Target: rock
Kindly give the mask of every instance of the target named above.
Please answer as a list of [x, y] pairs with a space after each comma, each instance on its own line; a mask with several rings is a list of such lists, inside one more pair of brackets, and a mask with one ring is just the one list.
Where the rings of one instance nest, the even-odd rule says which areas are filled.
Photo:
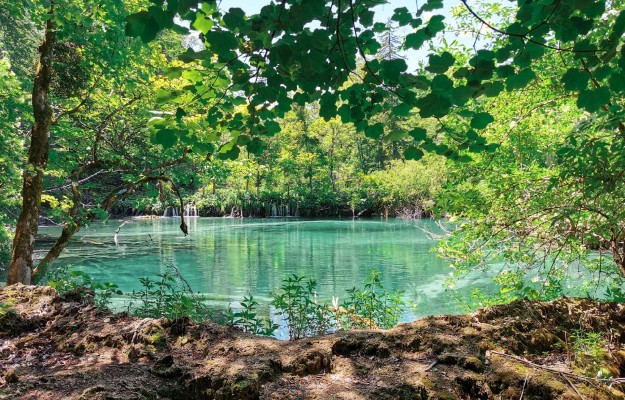
[[332, 354], [345, 356], [353, 353], [362, 349], [363, 347], [363, 341], [352, 338], [348, 338], [344, 337], [346, 338], [341, 338], [335, 342], [332, 346]]
[[463, 362], [463, 367], [467, 369], [472, 371], [479, 372], [483, 371], [484, 367], [484, 365], [481, 360], [477, 357], [473, 356], [467, 356]]
[[12, 369], [7, 370], [7, 371], [4, 376], [4, 380], [8, 383], [11, 384], [19, 382], [19, 379], [15, 369], [10, 368]]

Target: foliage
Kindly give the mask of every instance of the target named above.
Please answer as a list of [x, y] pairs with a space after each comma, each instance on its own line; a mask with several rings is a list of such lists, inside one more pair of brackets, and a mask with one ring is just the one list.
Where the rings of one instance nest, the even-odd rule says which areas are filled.
[[342, 304], [344, 308], [351, 311], [362, 318], [354, 318], [347, 313], [347, 318], [342, 318], [342, 327], [359, 327], [372, 328], [377, 327], [385, 329], [389, 329], [393, 327], [398, 323], [402, 310], [402, 306], [404, 303], [402, 299], [403, 291], [399, 290], [391, 291], [387, 291], [382, 285], [379, 272], [373, 268], [365, 280], [363, 289], [352, 288], [348, 290], [349, 299]]
[[280, 289], [275, 295], [271, 304], [277, 309], [276, 315], [283, 317], [288, 326], [290, 340], [294, 340], [306, 337], [316, 336], [324, 334], [330, 330], [332, 325], [331, 321], [332, 315], [327, 305], [319, 303], [317, 299], [316, 287], [317, 283], [311, 279], [307, 281], [303, 276], [294, 275], [284, 279]]
[[256, 310], [259, 304], [250, 294], [249, 297], [245, 297], [241, 303], [240, 301], [241, 310], [236, 312], [229, 308], [226, 318], [228, 325], [240, 327], [243, 331], [258, 335], [268, 336], [272, 336], [279, 327], [280, 326], [267, 319], [258, 316]]
[[47, 279], [47, 285], [55, 289], [62, 298], [69, 295], [92, 296], [91, 301], [99, 308], [107, 308], [110, 304], [113, 296], [122, 294], [117, 285], [113, 283], [106, 283], [94, 282], [92, 278], [84, 272], [75, 269], [70, 265], [66, 265], [48, 272]]
[[189, 318], [195, 321], [211, 320], [211, 314], [206, 305], [202, 302], [203, 298], [193, 293], [190, 287], [174, 266], [170, 266], [168, 271], [157, 275], [157, 279], [146, 277], [140, 278], [142, 289], [128, 294], [130, 298], [127, 307], [130, 314], [145, 318], [167, 318], [173, 320]]
[[363, 289], [351, 288], [348, 292], [348, 299], [340, 304], [338, 297], [333, 297], [331, 306], [321, 302], [317, 299], [316, 288], [317, 282], [311, 279], [307, 281], [304, 277], [295, 275], [285, 278], [281, 287], [274, 295], [273, 305], [277, 310], [276, 314], [283, 317], [289, 329], [289, 336], [291, 340], [320, 335], [340, 329], [348, 330], [358, 328], [377, 328], [390, 329], [397, 324], [405, 303], [402, 299], [403, 291], [388, 291], [383, 287], [379, 272], [373, 269], [365, 280]]
[[607, 355], [607, 344], [601, 333], [595, 332], [589, 332], [581, 330], [577, 330], [572, 333], [573, 345], [573, 349], [576, 360], [581, 363], [596, 362], [601, 362]]
[[436, 196], [441, 192], [446, 178], [445, 167], [441, 159], [435, 156], [431, 156], [419, 161], [392, 161], [388, 168], [374, 172], [364, 177], [363, 189], [374, 204], [379, 204], [375, 209], [390, 210], [392, 215], [403, 208], [415, 209], [418, 217], [434, 210]]

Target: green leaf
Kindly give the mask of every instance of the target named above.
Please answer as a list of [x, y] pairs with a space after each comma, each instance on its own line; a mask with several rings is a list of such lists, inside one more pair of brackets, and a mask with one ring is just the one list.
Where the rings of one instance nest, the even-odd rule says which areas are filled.
[[381, 69], [381, 76], [386, 80], [397, 81], [397, 80], [402, 72], [406, 71], [407, 67], [405, 60], [401, 59], [395, 59], [393, 60], [385, 60], [380, 63]]
[[445, 75], [441, 74], [434, 77], [431, 85], [433, 93], [441, 95], [447, 95], [453, 88], [453, 82]]
[[433, 37], [438, 33], [444, 30], [445, 29], [445, 25], [443, 21], [445, 17], [441, 15], [434, 15], [430, 19], [426, 28], [426, 34], [427, 34], [431, 37]]
[[473, 117], [471, 121], [470, 126], [475, 129], [483, 129], [487, 127], [490, 123], [494, 122], [494, 118], [490, 113], [484, 112], [482, 112], [477, 114]]
[[182, 77], [192, 82], [199, 82], [203, 80], [204, 79], [200, 71], [196, 70], [184, 70], [186, 71], [182, 72]]
[[126, 22], [125, 32], [127, 36], [134, 37], [140, 37], [143, 42], [147, 43], [155, 39], [160, 28], [158, 23], [154, 17], [146, 11], [142, 11], [131, 15], [125, 18]]
[[391, 111], [392, 115], [400, 117], [405, 117], [409, 116], [413, 108], [412, 104], [406, 103], [401, 103], [393, 107]]
[[404, 155], [405, 159], [410, 160], [420, 160], [424, 155], [423, 151], [420, 149], [414, 146], [410, 146], [404, 150]]
[[455, 59], [451, 53], [447, 52], [443, 52], [440, 56], [435, 54], [429, 56], [429, 63], [425, 70], [434, 73], [441, 74], [446, 72], [454, 63]]
[[170, 79], [174, 79], [179, 78], [182, 74], [183, 69], [180, 67], [171, 67], [167, 69], [164, 75], [166, 77]]
[[587, 72], [575, 68], [571, 68], [565, 72], [565, 73], [562, 77], [562, 82], [564, 85], [566, 90], [570, 91], [583, 90], [587, 88], [590, 76]]
[[155, 96], [156, 103], [161, 104], [166, 102], [171, 99], [173, 95], [172, 92], [166, 90], [160, 89], [156, 91]]
[[235, 145], [229, 150], [222, 152], [221, 151], [218, 155], [220, 159], [231, 160], [236, 160], [238, 157], [240, 153], [240, 149], [239, 147]]
[[394, 10], [394, 15], [390, 18], [394, 21], [398, 22], [400, 26], [403, 26], [408, 24], [412, 21], [412, 17], [409, 11], [406, 7], [401, 7]]
[[154, 144], [158, 144], [162, 145], [165, 149], [173, 147], [176, 143], [178, 139], [177, 131], [170, 129], [164, 129], [157, 131], [152, 141]]
[[268, 121], [264, 123], [267, 130], [266, 134], [269, 136], [272, 136], [280, 132], [281, 129], [280, 124], [274, 121]]
[[615, 92], [625, 92], [625, 72], [621, 71], [617, 73], [615, 73], [610, 77], [609, 81], [610, 89]]
[[406, 137], [407, 135], [406, 131], [400, 130], [394, 130], [394, 131], [385, 136], [384, 141], [387, 142], [398, 141]]
[[499, 81], [494, 81], [492, 82], [488, 82], [484, 83], [484, 92], [487, 97], [495, 97], [498, 95], [503, 91], [504, 87], [503, 83]]
[[427, 137], [427, 130], [423, 128], [416, 128], [407, 133], [416, 141], [422, 141], [426, 139]]
[[365, 130], [365, 136], [366, 136], [373, 139], [379, 139], [384, 133], [384, 124], [380, 123], [377, 123], [373, 125], [369, 125]]
[[214, 52], [220, 55], [226, 55], [232, 50], [238, 48], [238, 42], [234, 34], [228, 31], [210, 31], [205, 34], [205, 38], [207, 43]]
[[253, 154], [257, 155], [262, 153], [267, 147], [266, 143], [260, 139], [256, 137], [249, 142], [246, 146], [247, 151]]
[[245, 16], [245, 12], [240, 8], [230, 8], [227, 13], [223, 16], [223, 20], [227, 27], [231, 30], [235, 31], [239, 29], [244, 24]]
[[425, 11], [434, 11], [432, 10], [443, 8], [443, 0], [429, 0], [418, 10], [417, 15], [419, 16]]
[[419, 113], [421, 117], [426, 118], [434, 116], [439, 118], [447, 115], [451, 107], [451, 103], [448, 99], [433, 93], [431, 93], [426, 96], [422, 98], [417, 101], [417, 105], [421, 111]]
[[207, 18], [201, 13], [197, 13], [196, 16], [196, 20], [194, 21], [192, 26], [197, 30], [205, 34], [212, 30], [213, 25], [213, 21]]
[[602, 106], [608, 104], [610, 100], [610, 90], [606, 87], [601, 87], [594, 90], [582, 90], [579, 95], [577, 102], [577, 106], [586, 110], [590, 112], [595, 112], [599, 110]]
[[425, 29], [421, 29], [416, 32], [408, 34], [405, 38], [404, 48], [409, 49], [413, 49], [417, 50], [421, 48], [425, 42], [430, 38], [425, 32]]
[[506, 80], [506, 87], [507, 91], [517, 90], [525, 87], [532, 81], [536, 78], [536, 74], [529, 68], [525, 68], [517, 74], [509, 76]]

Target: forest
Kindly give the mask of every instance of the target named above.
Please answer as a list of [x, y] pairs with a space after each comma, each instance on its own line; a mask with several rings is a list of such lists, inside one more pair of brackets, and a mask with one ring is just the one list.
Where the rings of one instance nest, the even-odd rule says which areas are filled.
[[621, 0], [426, 0], [273, 0], [233, 2], [229, 0], [0, 0], [0, 278], [7, 283], [0, 290], [0, 399], [178, 399], [314, 398], [625, 399], [625, 3]]

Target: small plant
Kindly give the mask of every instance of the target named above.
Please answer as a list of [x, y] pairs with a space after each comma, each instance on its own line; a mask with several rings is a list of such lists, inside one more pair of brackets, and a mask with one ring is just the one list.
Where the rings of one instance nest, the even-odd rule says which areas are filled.
[[389, 329], [393, 327], [398, 323], [404, 303], [402, 299], [403, 291], [400, 290], [388, 291], [382, 285], [379, 271], [372, 269], [370, 273], [365, 279], [364, 288], [362, 289], [353, 288], [348, 290], [349, 298], [343, 305], [346, 310], [351, 311], [342, 314], [341, 322], [344, 327], [350, 328], [380, 328]]
[[294, 275], [284, 279], [280, 290], [274, 294], [274, 299], [271, 304], [278, 310], [277, 315], [282, 315], [287, 323], [289, 331], [289, 338], [292, 340], [324, 334], [330, 331], [335, 325], [333, 322], [333, 314], [329, 306], [317, 302], [317, 295], [316, 290], [317, 282], [311, 279], [305, 282], [305, 277]]
[[48, 274], [47, 285], [57, 290], [57, 291], [62, 298], [72, 293], [90, 296], [94, 296], [91, 300], [97, 307], [103, 309], [109, 306], [113, 296], [122, 294], [117, 285], [113, 283], [106, 283], [94, 282], [91, 276], [81, 271], [76, 270], [70, 265], [66, 265], [55, 269]]
[[275, 294], [272, 304], [278, 310], [277, 315], [282, 315], [287, 323], [291, 340], [320, 335], [340, 329], [369, 328], [381, 328], [388, 329], [394, 327], [397, 323], [401, 314], [404, 303], [402, 299], [403, 291], [386, 291], [381, 282], [380, 273], [374, 269], [366, 278], [363, 289], [355, 288], [348, 290], [349, 299], [343, 303], [339, 303], [339, 298], [332, 297], [332, 306], [318, 302], [316, 291], [316, 282], [312, 279], [307, 281], [302, 277], [294, 275], [284, 279], [280, 290]]
[[140, 282], [143, 288], [138, 291], [133, 291], [130, 295], [130, 300], [128, 304], [128, 313], [144, 318], [148, 317], [155, 318], [167, 318], [173, 320], [184, 318], [189, 318], [195, 321], [203, 321], [210, 320], [210, 312], [206, 306], [202, 301], [202, 297], [194, 294], [189, 285], [174, 266], [170, 266], [167, 272], [157, 275], [157, 279], [152, 279], [148, 277], [140, 278]]
[[244, 300], [240, 304], [242, 308], [241, 311], [233, 312], [232, 309], [228, 309], [227, 315], [228, 325], [240, 327], [245, 332], [266, 336], [272, 336], [279, 326], [268, 319], [259, 317], [255, 311], [259, 304], [251, 295], [248, 297], [244, 297]]
[[606, 346], [606, 342], [601, 334], [596, 332], [585, 332], [581, 330], [574, 331], [572, 336], [573, 342], [573, 350], [576, 360], [585, 363], [591, 362], [592, 363], [598, 363], [604, 360], [607, 354]]
[[0, 302], [0, 318], [5, 316], [9, 314], [15, 313], [15, 311], [13, 308], [11, 303], [9, 302]]

